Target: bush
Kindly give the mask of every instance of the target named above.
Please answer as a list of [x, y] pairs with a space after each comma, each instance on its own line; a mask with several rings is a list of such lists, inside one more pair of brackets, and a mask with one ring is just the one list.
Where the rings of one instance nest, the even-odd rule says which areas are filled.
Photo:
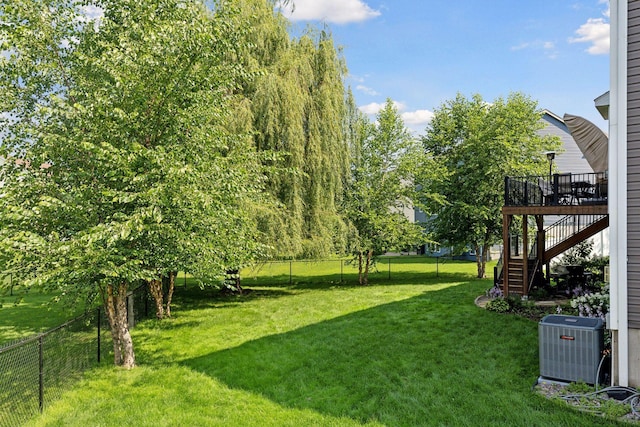
[[578, 295], [570, 301], [570, 306], [578, 310], [578, 315], [582, 317], [596, 317], [605, 320], [607, 314], [609, 310], [609, 285], [604, 285], [599, 292], [588, 292]]
[[508, 302], [503, 298], [495, 298], [488, 302], [486, 306], [486, 309], [492, 311], [500, 313], [506, 313], [510, 311], [510, 306]]
[[595, 281], [604, 281], [604, 272], [605, 266], [609, 266], [610, 260], [608, 256], [601, 257], [599, 256], [595, 256], [589, 259], [588, 259], [582, 264], [586, 271], [590, 272], [593, 276]]

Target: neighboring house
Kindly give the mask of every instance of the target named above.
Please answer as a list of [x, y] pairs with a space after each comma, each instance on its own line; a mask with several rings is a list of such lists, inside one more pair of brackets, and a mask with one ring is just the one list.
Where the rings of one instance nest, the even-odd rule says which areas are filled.
[[569, 130], [561, 117], [548, 110], [543, 110], [543, 116], [541, 121], [546, 124], [544, 128], [538, 131], [539, 135], [544, 136], [550, 135], [558, 137], [562, 143], [562, 150], [557, 152], [553, 161], [556, 169], [560, 173], [590, 173], [594, 172], [585, 158], [582, 152], [574, 140]]
[[611, 0], [611, 56], [609, 127], [609, 205], [611, 246], [610, 253], [610, 315], [608, 325], [613, 333], [612, 351], [614, 385], [640, 387], [640, 24], [640, 1]]

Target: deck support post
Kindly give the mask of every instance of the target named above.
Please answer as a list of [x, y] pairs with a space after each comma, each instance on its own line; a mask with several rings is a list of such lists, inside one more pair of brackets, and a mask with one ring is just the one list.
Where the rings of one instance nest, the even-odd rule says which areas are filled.
[[503, 281], [503, 294], [506, 298], [509, 294], [509, 263], [511, 251], [510, 246], [509, 232], [509, 228], [511, 220], [511, 215], [503, 214], [503, 275], [502, 273]]
[[523, 248], [522, 252], [523, 264], [523, 285], [522, 283], [523, 294], [522, 296], [528, 295], [529, 274], [528, 261], [529, 254], [528, 227], [528, 215], [523, 215], [522, 224], [522, 236]]

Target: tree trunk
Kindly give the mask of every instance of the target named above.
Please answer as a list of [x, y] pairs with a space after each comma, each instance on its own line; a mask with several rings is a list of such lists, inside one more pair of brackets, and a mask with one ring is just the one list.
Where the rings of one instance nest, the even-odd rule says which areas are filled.
[[485, 249], [485, 245], [480, 245], [476, 244], [474, 248], [476, 253], [477, 274], [477, 278], [485, 278], [485, 269], [486, 265], [485, 256], [486, 258]]
[[363, 285], [368, 285], [368, 275], [370, 267], [372, 255], [373, 255], [373, 250], [369, 249], [367, 253], [365, 269], [364, 276]]
[[166, 308], [165, 312], [166, 316], [170, 318], [171, 316], [171, 308], [172, 296], [174, 291], [175, 285], [175, 280], [177, 273], [178, 272], [170, 272], [169, 275], [169, 288], [167, 297]]
[[151, 294], [154, 300], [156, 308], [156, 316], [160, 321], [164, 316], [163, 291], [162, 280], [154, 279], [148, 282], [148, 287]]
[[358, 257], [358, 272], [359, 284], [362, 285], [363, 285], [363, 259], [362, 252], [359, 252]]
[[135, 367], [135, 358], [132, 339], [129, 331], [127, 317], [127, 306], [126, 302], [127, 296], [127, 285], [124, 283], [114, 289], [113, 285], [108, 285], [106, 289], [107, 296], [103, 298], [105, 305], [105, 311], [111, 331], [114, 349], [114, 364], [129, 369]]

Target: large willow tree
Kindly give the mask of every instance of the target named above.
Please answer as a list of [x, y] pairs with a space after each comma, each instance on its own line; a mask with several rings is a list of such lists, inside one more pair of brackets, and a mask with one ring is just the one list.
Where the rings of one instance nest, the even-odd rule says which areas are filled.
[[251, 125], [248, 130], [253, 132], [255, 145], [260, 152], [274, 154], [263, 161], [274, 171], [268, 178], [267, 189], [279, 202], [278, 209], [261, 209], [256, 212], [264, 236], [274, 247], [276, 257], [319, 257], [346, 250], [346, 227], [338, 210], [348, 169], [348, 150], [344, 134], [343, 119], [345, 112], [344, 63], [330, 35], [325, 31], [308, 31], [298, 38], [293, 38], [288, 31], [288, 23], [270, 0], [243, 0], [238, 3], [241, 11], [238, 24], [243, 30], [247, 48], [238, 59], [255, 74], [247, 79], [236, 101], [236, 115]]

